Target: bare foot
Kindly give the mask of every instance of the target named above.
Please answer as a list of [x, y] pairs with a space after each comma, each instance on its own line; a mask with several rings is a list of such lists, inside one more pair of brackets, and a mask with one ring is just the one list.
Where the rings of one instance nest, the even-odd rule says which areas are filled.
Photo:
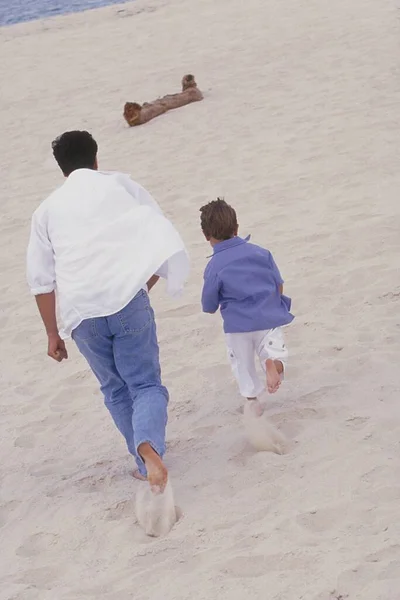
[[283, 363], [279, 360], [274, 360], [274, 363], [276, 367], [278, 373], [282, 381], [284, 377], [284, 368]]
[[267, 388], [269, 393], [275, 393], [279, 388], [281, 383], [281, 379], [278, 371], [277, 366], [273, 360], [269, 359], [266, 361], [267, 381]]
[[248, 398], [246, 403], [252, 415], [256, 417], [261, 417], [263, 413], [263, 408], [257, 398]]
[[132, 472], [132, 476], [137, 479], [141, 481], [147, 481], [147, 477], [143, 475], [142, 475], [138, 469], [137, 469]]
[[136, 497], [136, 513], [139, 523], [143, 528], [147, 535], [155, 537], [166, 535], [171, 529], [178, 519], [177, 511], [175, 506], [173, 492], [169, 479], [163, 493], [157, 494], [152, 493], [149, 487], [145, 485], [139, 487]]
[[148, 443], [144, 443], [139, 446], [138, 451], [146, 466], [147, 472], [147, 479], [149, 483], [151, 491], [155, 494], [159, 494], [163, 492], [166, 486], [168, 479], [168, 472], [161, 458]]
[[247, 402], [245, 405], [244, 416], [244, 426], [248, 440], [255, 450], [260, 451], [266, 451], [273, 452], [277, 454], [283, 454], [285, 450], [285, 438], [266, 417], [265, 414], [260, 417], [255, 418], [254, 413], [252, 410], [251, 402]]

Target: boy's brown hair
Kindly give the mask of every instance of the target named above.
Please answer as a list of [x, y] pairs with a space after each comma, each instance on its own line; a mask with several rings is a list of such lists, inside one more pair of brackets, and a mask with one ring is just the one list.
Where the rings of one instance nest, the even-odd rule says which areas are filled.
[[236, 212], [223, 198], [217, 198], [217, 200], [211, 202], [200, 208], [201, 218], [201, 226], [203, 233], [208, 241], [212, 238], [221, 241], [229, 239], [237, 235], [238, 227]]

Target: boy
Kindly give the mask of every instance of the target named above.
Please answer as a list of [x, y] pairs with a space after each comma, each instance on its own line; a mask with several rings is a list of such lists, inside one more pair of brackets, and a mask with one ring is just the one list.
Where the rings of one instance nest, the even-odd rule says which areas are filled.
[[[147, 191], [124, 174], [98, 171], [96, 142], [87, 131], [68, 131], [52, 142], [53, 154], [66, 179], [63, 185], [53, 192], [33, 214], [27, 261], [28, 282], [37, 303], [48, 336], [48, 356], [59, 362], [68, 357], [64, 340], [71, 336], [100, 383], [106, 405], [118, 429], [125, 439], [129, 451], [136, 459], [138, 470], [133, 474], [140, 479], [147, 478], [153, 491], [165, 489], [168, 473], [162, 459], [165, 451], [165, 431], [167, 420], [168, 390], [162, 385], [154, 314], [147, 293], [161, 275], [165, 277], [171, 295], [181, 290], [188, 273], [188, 258], [181, 238]], [[64, 329], [59, 332], [56, 314], [56, 293]]]
[[283, 280], [270, 252], [248, 242], [249, 238], [243, 239], [238, 236], [238, 224], [235, 210], [222, 199], [218, 198], [201, 208], [201, 227], [204, 235], [213, 248], [213, 255], [205, 270], [202, 297], [202, 307], [204, 312], [213, 314], [220, 307], [232, 370], [238, 383], [241, 395], [253, 403], [256, 414], [260, 415], [262, 411], [256, 397], [265, 389], [258, 377], [254, 359], [256, 353], [266, 374], [268, 391], [273, 394], [278, 390], [284, 373], [285, 364], [288, 354], [284, 341], [282, 327], [291, 323], [294, 318], [290, 313], [291, 300], [283, 294]]

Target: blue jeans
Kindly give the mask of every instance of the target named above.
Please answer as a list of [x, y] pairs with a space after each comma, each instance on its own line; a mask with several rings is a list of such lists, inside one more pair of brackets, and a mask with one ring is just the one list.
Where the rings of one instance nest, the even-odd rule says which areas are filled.
[[129, 452], [135, 457], [140, 473], [146, 476], [146, 469], [143, 461], [138, 453], [138, 447], [145, 442], [149, 443], [162, 458], [165, 452], [165, 434], [167, 418], [168, 391], [161, 383], [161, 373], [159, 361], [159, 353], [154, 316], [147, 293], [142, 289], [124, 309], [114, 315], [85, 320], [72, 332], [72, 337], [81, 353], [86, 359], [95, 375], [99, 381], [106, 405], [118, 429], [125, 438]]

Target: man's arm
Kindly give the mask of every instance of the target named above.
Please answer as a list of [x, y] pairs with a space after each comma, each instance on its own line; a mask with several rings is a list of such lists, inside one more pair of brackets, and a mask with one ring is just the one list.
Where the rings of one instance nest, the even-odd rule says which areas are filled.
[[35, 214], [32, 220], [31, 234], [28, 247], [27, 258], [27, 278], [31, 293], [35, 296], [37, 305], [45, 327], [48, 338], [48, 355], [55, 360], [59, 362], [68, 357], [64, 342], [59, 335], [56, 314], [56, 310], [55, 289], [56, 285], [55, 276], [55, 264], [53, 250], [47, 235], [46, 228], [39, 217]]
[[56, 306], [55, 291], [47, 294], [41, 294], [36, 296], [36, 302], [43, 322], [45, 327], [48, 338], [48, 356], [59, 362], [69, 357], [64, 342], [59, 335], [56, 314]]
[[168, 261], [164, 262], [157, 271], [149, 280], [146, 285], [147, 285], [148, 292], [156, 285], [160, 278], [162, 278], [167, 279], [168, 275]]
[[151, 290], [156, 284], [159, 280], [161, 278], [157, 275], [153, 275], [149, 280], [147, 283], [147, 288], [149, 293]]
[[45, 328], [46, 332], [48, 336], [58, 334], [58, 328], [56, 314], [56, 303], [55, 292], [53, 291], [46, 294], [40, 294], [35, 296], [36, 303]]

